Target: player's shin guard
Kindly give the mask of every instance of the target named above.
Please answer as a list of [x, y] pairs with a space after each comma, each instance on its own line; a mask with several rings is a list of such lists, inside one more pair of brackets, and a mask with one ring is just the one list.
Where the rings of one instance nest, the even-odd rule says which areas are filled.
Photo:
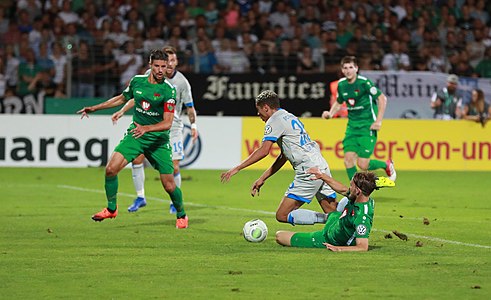
[[109, 210], [114, 211], [117, 209], [117, 201], [118, 181], [118, 177], [116, 176], [110, 177], [106, 176], [105, 179], [105, 187], [106, 197], [108, 202], [108, 206], [107, 206]]
[[184, 208], [182, 194], [182, 192], [180, 188], [176, 186], [175, 190], [171, 193], [169, 193], [171, 200], [175, 207], [177, 212], [176, 213], [177, 219], [186, 215]]
[[136, 193], [137, 193], [137, 197], [145, 198], [144, 188], [145, 174], [144, 169], [144, 165], [143, 163], [141, 164], [132, 164], [132, 176], [135, 189]]
[[288, 214], [288, 222], [292, 224], [293, 225], [312, 225], [316, 223], [325, 223], [327, 219], [327, 214], [317, 212], [309, 210], [303, 209], [298, 209], [294, 210]]

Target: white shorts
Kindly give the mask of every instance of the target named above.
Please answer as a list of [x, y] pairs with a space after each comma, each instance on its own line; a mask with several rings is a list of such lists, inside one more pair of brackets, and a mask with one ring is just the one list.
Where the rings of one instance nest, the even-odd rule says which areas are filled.
[[172, 129], [171, 127], [170, 134], [170, 143], [172, 150], [172, 160], [182, 160], [184, 157], [183, 133], [184, 132], [180, 129]]
[[[315, 180], [311, 180], [312, 174], [308, 174], [304, 172], [296, 172], [294, 180], [285, 193], [285, 196], [292, 199], [306, 203], [310, 203], [312, 199], [316, 196], [317, 200], [320, 200], [328, 198], [335, 199], [336, 195], [335, 191], [328, 185], [319, 179]], [[321, 171], [331, 176], [331, 173], [329, 169], [322, 169]]]

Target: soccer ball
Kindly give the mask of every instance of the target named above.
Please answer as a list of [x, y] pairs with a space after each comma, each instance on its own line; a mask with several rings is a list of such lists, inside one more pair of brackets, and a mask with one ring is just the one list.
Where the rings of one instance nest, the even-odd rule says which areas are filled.
[[245, 239], [250, 242], [261, 242], [266, 239], [268, 233], [268, 229], [266, 225], [262, 220], [258, 219], [255, 219], [250, 221], [246, 222], [243, 228], [243, 234]]

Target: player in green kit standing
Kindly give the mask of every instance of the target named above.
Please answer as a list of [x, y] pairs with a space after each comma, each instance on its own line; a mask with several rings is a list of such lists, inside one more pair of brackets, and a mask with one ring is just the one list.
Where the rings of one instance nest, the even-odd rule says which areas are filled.
[[[374, 173], [365, 171], [356, 173], [350, 183], [349, 188], [345, 186], [328, 175], [322, 172], [317, 168], [310, 168], [306, 172], [314, 175], [311, 180], [320, 179], [330, 186], [338, 193], [345, 194], [348, 201], [343, 211], [337, 211], [329, 213], [323, 230], [312, 232], [303, 232], [279, 231], [276, 234], [276, 241], [281, 245], [294, 247], [313, 248], [326, 248], [332, 251], [367, 251], [369, 244], [369, 235], [373, 224], [374, 212], [374, 200], [369, 196], [377, 187], [377, 178]], [[390, 183], [394, 184], [394, 182], [387, 179]]]
[[342, 72], [345, 77], [339, 80], [337, 101], [332, 106], [329, 111], [322, 112], [322, 118], [328, 119], [335, 115], [341, 107], [343, 103], [346, 103], [348, 112], [348, 123], [343, 142], [344, 154], [344, 162], [350, 181], [357, 171], [356, 165], [363, 170], [369, 170], [384, 169], [388, 177], [394, 182], [396, 178], [396, 172], [392, 160], [383, 161], [370, 159], [375, 147], [377, 140], [377, 133], [381, 129], [383, 117], [387, 103], [387, 98], [369, 79], [358, 74], [358, 67], [356, 57], [352, 56], [347, 56], [342, 59], [341, 64]]
[[77, 112], [82, 114], [82, 118], [95, 111], [118, 106], [133, 98], [135, 99], [135, 106], [133, 112], [133, 120], [124, 137], [116, 147], [106, 167], [105, 174], [105, 188], [108, 206], [91, 217], [95, 221], [101, 221], [108, 218], [115, 218], [118, 213], [117, 207], [118, 173], [129, 163], [142, 153], [155, 169], [159, 171], [162, 185], [170, 197], [177, 211], [176, 228], [188, 228], [188, 219], [184, 210], [181, 189], [174, 183], [173, 172], [172, 154], [169, 139], [169, 132], [174, 116], [176, 93], [174, 86], [167, 81], [164, 75], [167, 65], [168, 58], [167, 54], [160, 50], [153, 50], [150, 55], [149, 64], [151, 71], [149, 75], [137, 75], [132, 78], [128, 86], [123, 93], [95, 106], [85, 107]]

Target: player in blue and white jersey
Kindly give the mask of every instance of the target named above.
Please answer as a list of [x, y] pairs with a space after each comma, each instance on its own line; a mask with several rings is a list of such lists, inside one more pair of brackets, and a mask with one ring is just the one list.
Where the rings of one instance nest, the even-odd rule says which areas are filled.
[[[312, 167], [316, 167], [330, 176], [330, 170], [328, 164], [321, 154], [318, 144], [311, 140], [302, 123], [298, 118], [280, 107], [280, 100], [275, 92], [267, 90], [260, 93], [255, 100], [259, 117], [266, 123], [261, 146], [237, 166], [222, 174], [221, 181], [226, 183], [234, 175], [243, 169], [259, 161], [268, 155], [275, 142], [281, 149], [281, 153], [274, 162], [254, 183], [251, 189], [251, 196], [258, 195], [266, 180], [274, 174], [289, 160], [295, 172], [295, 178], [286, 191], [276, 213], [276, 219], [280, 222], [295, 224], [304, 224], [325, 223], [327, 217], [326, 213], [336, 210], [336, 193], [332, 188], [321, 180], [311, 180], [311, 174], [305, 172]], [[315, 195], [324, 213], [319, 213], [309, 210], [299, 209], [304, 203], [310, 203]]]

